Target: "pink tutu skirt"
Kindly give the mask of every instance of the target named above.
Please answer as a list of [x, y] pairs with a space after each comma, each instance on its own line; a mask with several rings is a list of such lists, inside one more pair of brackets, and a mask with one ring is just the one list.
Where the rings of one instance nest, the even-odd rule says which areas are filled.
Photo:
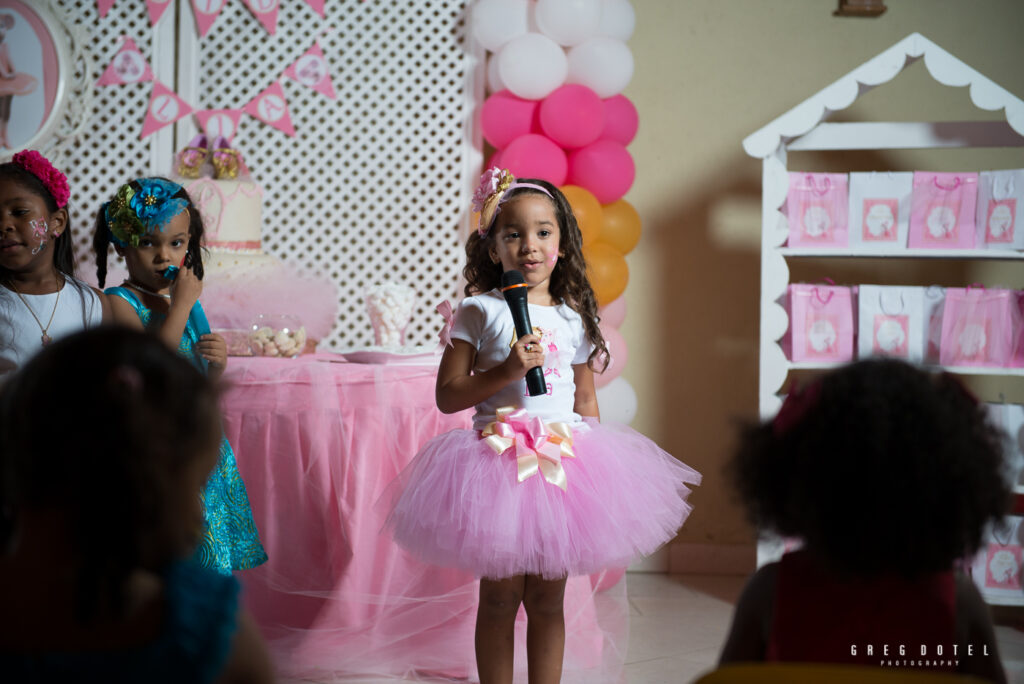
[[574, 458], [562, 458], [567, 483], [565, 492], [538, 473], [520, 482], [513, 448], [499, 455], [473, 430], [455, 430], [435, 437], [424, 446], [393, 486], [392, 500], [397, 497], [387, 521], [396, 542], [431, 564], [460, 568], [482, 577], [495, 579], [523, 574], [540, 575], [549, 579], [595, 572], [608, 567], [623, 567], [637, 556], [649, 554], [674, 536], [691, 511], [688, 484], [700, 484], [701, 475], [660, 449], [655, 443], [628, 427], [590, 422], [573, 435]]

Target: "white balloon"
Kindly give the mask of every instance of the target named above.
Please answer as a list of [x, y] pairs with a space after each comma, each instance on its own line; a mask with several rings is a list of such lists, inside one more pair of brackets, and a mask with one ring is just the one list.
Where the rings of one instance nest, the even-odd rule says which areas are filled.
[[629, 0], [603, 0], [601, 22], [598, 35], [614, 38], [625, 41], [629, 39], [635, 30], [635, 12]]
[[496, 54], [491, 54], [487, 61], [487, 88], [490, 93], [495, 93], [505, 89], [506, 87], [501, 79], [498, 67], [498, 58]]
[[601, 8], [602, 0], [538, 0], [533, 16], [537, 21], [537, 26], [543, 34], [560, 45], [577, 45], [597, 35], [601, 27]]
[[568, 72], [568, 65], [565, 53], [553, 40], [536, 33], [527, 33], [510, 40], [498, 53], [498, 72], [500, 79], [510, 91], [521, 98], [535, 100], [542, 99], [564, 83]]
[[495, 52], [510, 40], [527, 32], [528, 21], [530, 6], [528, 0], [478, 0], [473, 7], [471, 26], [472, 35], [488, 50]]
[[629, 383], [623, 377], [619, 376], [610, 381], [607, 385], [597, 389], [596, 393], [602, 422], [611, 422], [627, 424], [631, 423], [637, 414], [637, 395]]
[[608, 98], [620, 93], [629, 83], [633, 75], [634, 65], [632, 53], [623, 41], [614, 38], [598, 37], [570, 49], [568, 56], [568, 74], [567, 83], [584, 85], [590, 88], [602, 99]]

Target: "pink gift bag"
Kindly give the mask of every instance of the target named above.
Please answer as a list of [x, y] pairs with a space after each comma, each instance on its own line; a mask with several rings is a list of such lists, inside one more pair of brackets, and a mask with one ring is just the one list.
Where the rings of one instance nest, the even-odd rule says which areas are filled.
[[787, 215], [789, 226], [788, 247], [827, 247], [844, 248], [848, 246], [848, 183], [846, 174], [833, 174], [790, 172], [787, 200]]
[[977, 173], [939, 173], [918, 171], [914, 173], [909, 234], [909, 248], [972, 249], [976, 245], [975, 211], [977, 196]]
[[853, 359], [855, 330], [853, 296], [851, 288], [842, 286], [802, 284], [793, 284], [788, 287], [790, 311], [791, 357], [792, 362], [845, 362]]
[[990, 249], [1019, 250], [1024, 249], [1024, 220], [1020, 210], [1024, 210], [1024, 168], [1013, 170], [989, 171], [980, 173], [978, 185], [976, 217], [978, 246]]
[[1010, 366], [1017, 346], [1021, 319], [1015, 291], [1003, 289], [985, 289], [978, 287], [963, 288], [947, 288], [942, 320], [942, 334], [940, 346], [940, 363], [947, 366]]

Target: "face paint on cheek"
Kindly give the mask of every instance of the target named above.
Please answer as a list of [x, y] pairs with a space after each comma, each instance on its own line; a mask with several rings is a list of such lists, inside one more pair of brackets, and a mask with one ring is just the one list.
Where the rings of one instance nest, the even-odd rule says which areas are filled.
[[34, 255], [39, 253], [43, 248], [47, 241], [49, 227], [46, 221], [34, 219], [30, 221], [30, 225], [32, 228], [34, 237], [39, 240], [39, 244], [32, 249], [31, 253]]
[[550, 267], [554, 267], [554, 266], [557, 262], [558, 258], [558, 254], [557, 253], [553, 253], [548, 260], [548, 266]]

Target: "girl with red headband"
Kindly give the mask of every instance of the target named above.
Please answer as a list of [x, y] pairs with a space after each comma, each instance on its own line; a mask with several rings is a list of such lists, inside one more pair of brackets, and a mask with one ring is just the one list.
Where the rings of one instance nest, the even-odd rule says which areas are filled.
[[15, 154], [11, 162], [0, 164], [0, 376], [20, 366], [49, 342], [85, 328], [93, 327], [108, 319], [106, 297], [75, 278], [70, 215], [68, 211], [69, 189], [66, 177], [38, 152], [27, 150]]

